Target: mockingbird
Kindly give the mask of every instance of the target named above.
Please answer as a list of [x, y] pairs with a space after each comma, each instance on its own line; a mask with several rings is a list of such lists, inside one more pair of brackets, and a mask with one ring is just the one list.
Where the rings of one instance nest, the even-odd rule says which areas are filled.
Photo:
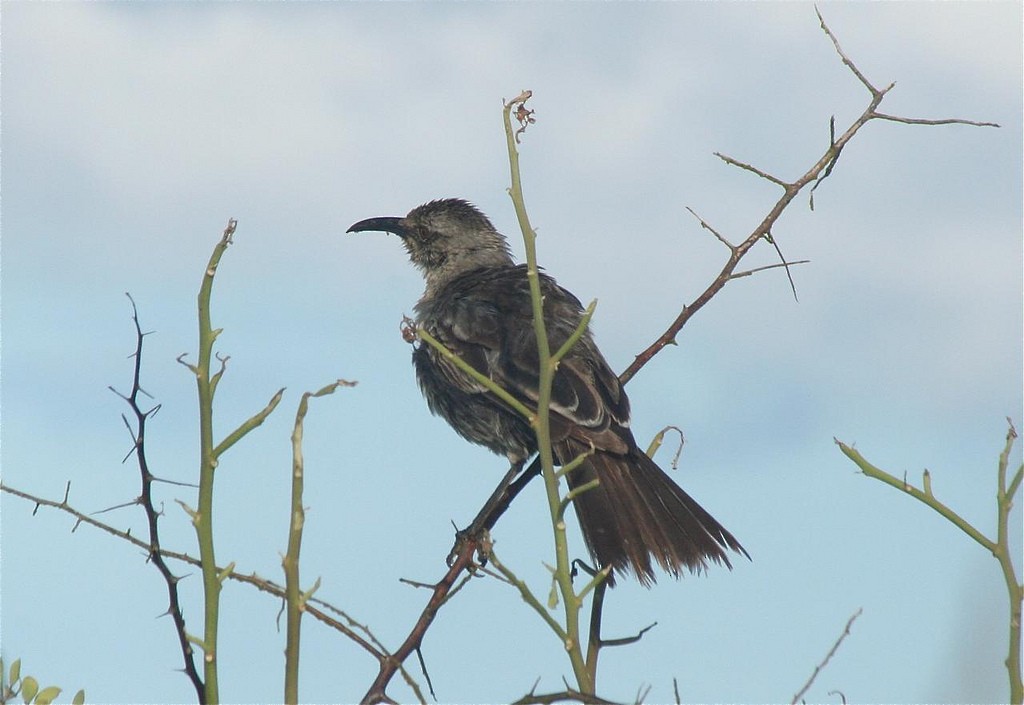
[[[630, 410], [625, 391], [587, 331], [560, 362], [553, 380], [550, 408], [552, 452], [560, 465], [589, 452], [585, 460], [566, 477], [571, 489], [597, 479], [598, 485], [575, 496], [574, 505], [586, 544], [596, 562], [621, 574], [634, 573], [643, 585], [655, 581], [654, 562], [676, 578], [684, 568], [699, 573], [712, 561], [731, 567], [726, 548], [748, 555], [736, 539], [639, 449], [629, 428]], [[529, 407], [538, 402], [538, 356], [526, 266], [514, 264], [506, 240], [483, 213], [464, 200], [446, 198], [419, 206], [403, 217], [370, 218], [353, 224], [348, 232], [381, 231], [397, 234], [426, 281], [425, 292], [415, 307], [416, 322], [454, 353]], [[506, 456], [516, 468], [537, 451], [537, 439], [529, 421], [431, 347], [421, 343], [412, 354], [419, 385], [432, 412], [444, 418], [462, 437]], [[543, 272], [540, 277], [545, 323], [551, 349], [558, 350], [580, 324], [583, 310], [579, 300]]]

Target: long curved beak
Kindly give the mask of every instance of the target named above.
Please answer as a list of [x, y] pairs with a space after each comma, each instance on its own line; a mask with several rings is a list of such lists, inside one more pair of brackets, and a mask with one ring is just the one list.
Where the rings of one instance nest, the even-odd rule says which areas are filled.
[[408, 232], [403, 223], [403, 218], [393, 217], [379, 217], [362, 220], [349, 227], [347, 232], [357, 232], [372, 231], [387, 232], [395, 234], [403, 238], [407, 236]]

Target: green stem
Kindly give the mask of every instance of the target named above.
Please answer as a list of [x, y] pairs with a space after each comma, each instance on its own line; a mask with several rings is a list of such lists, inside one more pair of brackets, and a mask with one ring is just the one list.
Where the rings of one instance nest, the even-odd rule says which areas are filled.
[[425, 328], [421, 326], [416, 329], [417, 336], [436, 350], [460, 369], [502, 400], [532, 423], [535, 416], [535, 413], [490, 378], [477, 370], [435, 338], [425, 329]]
[[572, 334], [567, 339], [559, 349], [551, 357], [552, 363], [557, 366], [558, 362], [563, 358], [580, 339], [586, 331], [596, 308], [597, 302], [595, 298], [588, 306], [585, 310], [580, 323]]
[[197, 381], [200, 430], [200, 460], [198, 506], [192, 520], [196, 530], [202, 571], [204, 598], [204, 635], [202, 641], [206, 703], [219, 703], [219, 694], [217, 670], [218, 661], [217, 643], [218, 631], [219, 597], [222, 583], [218, 576], [213, 537], [213, 489], [215, 469], [217, 462], [213, 439], [213, 398], [219, 373], [211, 380], [211, 365], [213, 357], [213, 345], [220, 331], [212, 329], [210, 309], [213, 282], [221, 257], [231, 243], [237, 222], [232, 218], [214, 249], [205, 271], [198, 296], [199, 347], [197, 364], [194, 369]]
[[305, 516], [303, 502], [304, 476], [304, 463], [302, 449], [304, 422], [310, 398], [331, 394], [340, 386], [353, 386], [350, 382], [339, 380], [313, 393], [307, 392], [302, 395], [298, 408], [291, 438], [293, 455], [288, 549], [281, 561], [285, 576], [286, 632], [284, 702], [293, 705], [298, 702], [298, 684], [301, 628], [301, 616], [305, 609], [305, 603], [313, 592], [303, 593], [301, 589], [299, 566]]
[[217, 459], [228, 449], [253, 429], [261, 425], [263, 422], [273, 411], [281, 400], [285, 389], [281, 388], [275, 394], [264, 408], [255, 414], [244, 422], [216, 446], [214, 450], [214, 455]]
[[298, 684], [300, 653], [301, 621], [301, 589], [299, 565], [305, 515], [302, 500], [304, 485], [304, 464], [302, 451], [303, 421], [307, 411], [310, 393], [306, 392], [301, 397], [291, 438], [293, 460], [292, 464], [290, 516], [287, 551], [281, 561], [285, 577], [286, 623], [285, 672], [283, 702], [292, 705], [298, 703]]
[[861, 470], [867, 476], [881, 481], [905, 492], [930, 507], [956, 526], [990, 552], [994, 554], [997, 549], [996, 543], [986, 537], [968, 522], [929, 492], [916, 488], [905, 480], [898, 478], [871, 464], [855, 449], [837, 440], [836, 443], [844, 454], [852, 460]]
[[563, 641], [567, 640], [567, 635], [561, 624], [551, 616], [549, 611], [532, 592], [527, 584], [516, 576], [513, 572], [500, 562], [492, 551], [488, 557], [490, 564], [511, 584], [518, 589], [522, 598], [547, 624], [558, 637]]
[[[511, 176], [510, 193], [524, 241], [527, 264], [527, 276], [530, 289], [534, 328], [538, 348], [539, 370], [537, 412], [533, 424], [538, 443], [538, 449], [553, 531], [556, 556], [555, 579], [561, 594], [565, 623], [562, 639], [569, 656], [580, 691], [591, 695], [594, 691], [593, 679], [587, 669], [580, 640], [579, 617], [581, 602], [573, 589], [566, 535], [566, 523], [561, 517], [562, 503], [550, 440], [549, 413], [552, 383], [558, 360], [552, 357], [544, 320], [542, 296], [536, 250], [536, 234], [531, 225], [525, 207], [520, 176], [518, 151], [516, 147], [516, 136], [511, 123], [511, 111], [514, 106], [522, 106], [529, 97], [529, 92], [525, 92], [517, 98], [505, 104], [503, 114]], [[568, 349], [563, 347], [558, 353], [563, 356]], [[582, 335], [581, 329], [576, 336]]]
[[845, 455], [855, 462], [865, 475], [880, 480], [909, 494], [940, 514], [989, 551], [999, 562], [1008, 591], [1010, 607], [1009, 624], [1009, 651], [1005, 664], [1008, 672], [1011, 704], [1021, 705], [1024, 700], [1024, 686], [1021, 673], [1021, 635], [1022, 603], [1024, 599], [1024, 586], [1019, 581], [1013, 564], [1009, 541], [1009, 518], [1013, 505], [1014, 496], [1019, 488], [1024, 465], [1019, 468], [1007, 487], [1006, 479], [1009, 456], [1017, 434], [1011, 423], [1007, 435], [1006, 444], [999, 458], [997, 501], [997, 540], [992, 541], [934, 496], [931, 490], [929, 473], [925, 472], [923, 491], [870, 464], [858, 451], [839, 441], [835, 441]]
[[1010, 688], [1010, 702], [1019, 705], [1024, 701], [1024, 684], [1021, 671], [1021, 637], [1022, 603], [1024, 599], [1024, 586], [1019, 582], [1013, 563], [1009, 542], [1009, 518], [1013, 505], [1014, 497], [1020, 486], [1020, 480], [1024, 465], [1018, 469], [1008, 488], [1006, 479], [1009, 457], [1017, 433], [1011, 423], [1007, 434], [1005, 447], [999, 458], [997, 504], [998, 510], [997, 549], [995, 556], [999, 562], [1008, 591], [1010, 613], [1009, 618], [1009, 642], [1008, 655], [1005, 663], [1008, 673]]

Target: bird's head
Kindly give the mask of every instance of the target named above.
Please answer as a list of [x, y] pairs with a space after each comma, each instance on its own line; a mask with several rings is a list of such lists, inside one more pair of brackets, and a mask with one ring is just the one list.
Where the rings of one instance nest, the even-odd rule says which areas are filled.
[[461, 199], [444, 199], [430, 202], [415, 208], [404, 217], [380, 217], [363, 220], [352, 225], [347, 232], [380, 231], [394, 233], [400, 237], [409, 254], [410, 259], [423, 273], [429, 288], [439, 285], [455, 276], [479, 267], [506, 266], [513, 263], [505, 237], [497, 231], [487, 217], [471, 204]]

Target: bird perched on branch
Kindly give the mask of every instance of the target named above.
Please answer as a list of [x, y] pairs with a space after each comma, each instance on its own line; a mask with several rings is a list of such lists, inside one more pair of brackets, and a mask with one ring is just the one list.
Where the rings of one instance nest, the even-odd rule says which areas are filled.
[[[747, 554], [738, 541], [638, 447], [629, 428], [630, 408], [625, 391], [587, 331], [559, 363], [553, 380], [549, 415], [553, 456], [560, 465], [587, 453], [582, 463], [566, 475], [570, 489], [598, 480], [597, 485], [578, 494], [573, 501], [586, 544], [597, 563], [623, 575], [632, 572], [644, 585], [655, 581], [655, 563], [677, 578], [684, 568], [697, 573], [713, 562], [731, 567], [726, 549]], [[526, 266], [514, 264], [506, 239], [478, 209], [462, 199], [444, 199], [418, 206], [404, 217], [375, 217], [352, 224], [348, 232], [379, 231], [397, 234], [427, 282], [425, 292], [415, 307], [417, 324], [461, 358], [528, 407], [536, 408], [539, 379], [538, 352]], [[431, 411], [445, 419], [463, 438], [506, 456], [517, 467], [537, 451], [537, 439], [529, 420], [429, 345], [420, 344], [412, 355], [419, 383]], [[558, 350], [580, 325], [584, 310], [576, 297], [542, 272], [540, 278], [545, 323], [551, 350]]]

